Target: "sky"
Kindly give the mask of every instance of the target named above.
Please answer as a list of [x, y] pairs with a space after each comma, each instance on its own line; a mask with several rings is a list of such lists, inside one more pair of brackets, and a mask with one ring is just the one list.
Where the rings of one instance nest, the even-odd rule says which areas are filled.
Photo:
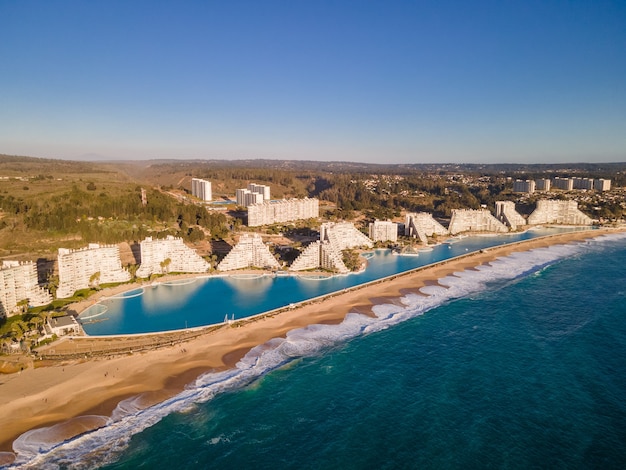
[[0, 153], [55, 158], [153, 159], [158, 158], [229, 159], [251, 158], [389, 163], [538, 163], [626, 161], [626, 1], [495, 0], [335, 1], [326, 0], [132, 1], [0, 0]]

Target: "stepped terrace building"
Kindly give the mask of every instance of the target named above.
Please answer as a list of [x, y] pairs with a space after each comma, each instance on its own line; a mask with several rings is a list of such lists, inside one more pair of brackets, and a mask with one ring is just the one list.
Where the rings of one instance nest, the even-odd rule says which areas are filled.
[[305, 198], [303, 199], [289, 199], [266, 201], [248, 206], [248, 226], [252, 227], [292, 221], [319, 217], [319, 203], [318, 199], [312, 198]]
[[462, 232], [469, 231], [480, 232], [478, 231], [493, 232], [508, 232], [508, 228], [491, 214], [489, 210], [483, 209], [478, 210], [466, 209], [453, 209], [449, 230], [451, 234], [456, 234]]
[[329, 222], [321, 225], [320, 230], [320, 240], [309, 244], [292, 264], [289, 270], [298, 271], [321, 268], [341, 273], [348, 273], [349, 269], [344, 264], [342, 250], [364, 246], [371, 248], [373, 245], [372, 240], [358, 230], [352, 223], [346, 222], [337, 223]]
[[528, 218], [528, 224], [532, 225], [549, 223], [575, 225], [591, 225], [594, 221], [578, 209], [578, 203], [575, 201], [549, 200], [539, 200], [536, 209]]
[[397, 241], [398, 233], [398, 224], [390, 221], [383, 221], [375, 220], [374, 222], [369, 224], [369, 238], [374, 241]]
[[329, 241], [321, 242], [318, 240], [308, 245], [291, 265], [290, 270], [295, 271], [301, 271], [320, 268], [344, 274], [350, 272], [345, 265], [341, 251], [334, 250]]
[[157, 239], [153, 240], [152, 237], [147, 237], [140, 243], [141, 259], [141, 264], [136, 273], [137, 277], [145, 278], [155, 273], [174, 272], [202, 273], [208, 271], [210, 265], [192, 249], [186, 246], [183, 242], [182, 238], [174, 237], [170, 235], [163, 239]]
[[511, 228], [511, 230], [516, 230], [518, 226], [522, 226], [526, 225], [526, 221], [523, 216], [516, 211], [515, 204], [513, 201], [498, 201], [495, 203], [496, 209], [496, 218]]
[[197, 178], [192, 178], [191, 185], [192, 195], [197, 197], [202, 200], [207, 201], [212, 201], [212, 188], [211, 183], [212, 182]]
[[21, 307], [20, 302], [27, 300], [29, 306], [40, 306], [48, 304], [52, 301], [52, 297], [49, 292], [38, 285], [37, 267], [34, 262], [3, 261], [0, 267], [0, 317], [4, 316], [8, 317], [15, 313], [19, 312]]
[[405, 217], [405, 236], [414, 237], [418, 237], [423, 243], [427, 244], [428, 240], [427, 237], [435, 235], [446, 235], [449, 233], [447, 229], [433, 218], [431, 213], [419, 212], [421, 213], [407, 213]]
[[364, 246], [370, 248], [374, 246], [371, 239], [357, 229], [352, 223], [346, 222], [340, 222], [336, 223], [332, 222], [321, 224], [320, 231], [320, 241], [328, 241], [335, 250], [339, 251]]
[[98, 283], [120, 283], [130, 281], [131, 275], [127, 270], [122, 268], [119, 252], [119, 247], [115, 245], [109, 245], [89, 244], [88, 247], [76, 250], [59, 248], [58, 255], [59, 286], [57, 290], [57, 298], [66, 298], [72, 296], [77, 290], [88, 288], [92, 282], [91, 277], [99, 273]]
[[263, 242], [260, 234], [244, 234], [240, 237], [239, 241], [219, 264], [216, 268], [221, 271], [227, 271], [247, 268], [251, 267], [280, 269], [279, 263], [269, 250], [269, 249]]

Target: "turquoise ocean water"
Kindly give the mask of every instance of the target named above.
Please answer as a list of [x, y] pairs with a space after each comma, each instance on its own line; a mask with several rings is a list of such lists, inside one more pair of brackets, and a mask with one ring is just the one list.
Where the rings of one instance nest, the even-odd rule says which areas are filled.
[[318, 325], [298, 330], [251, 351], [233, 371], [203, 376], [177, 397], [147, 410], [133, 410], [132, 401], [122, 404], [107, 427], [48, 450], [27, 437], [16, 443], [21, 463], [36, 468], [220, 468], [291, 468], [625, 468], [626, 456], [626, 235], [612, 235], [591, 241], [516, 254], [475, 270], [468, 270], [439, 280], [446, 288], [431, 286], [424, 289], [429, 296], [407, 295], [401, 305], [375, 306], [377, 318], [350, 315], [340, 326]]

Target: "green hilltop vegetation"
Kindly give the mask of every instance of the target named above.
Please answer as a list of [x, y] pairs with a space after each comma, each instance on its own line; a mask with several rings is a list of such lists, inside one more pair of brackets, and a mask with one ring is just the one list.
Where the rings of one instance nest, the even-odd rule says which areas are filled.
[[192, 242], [206, 238], [221, 238], [227, 234], [226, 217], [223, 213], [210, 213], [200, 206], [182, 203], [165, 192], [149, 186], [145, 187], [149, 204], [141, 205], [141, 187], [136, 180], [122, 171], [110, 166], [91, 163], [33, 159], [25, 157], [0, 157], [0, 250], [0, 257], [10, 258], [14, 255], [22, 255], [25, 259], [52, 254], [59, 247], [79, 248], [89, 242], [112, 243], [140, 240], [149, 235], [176, 235]]

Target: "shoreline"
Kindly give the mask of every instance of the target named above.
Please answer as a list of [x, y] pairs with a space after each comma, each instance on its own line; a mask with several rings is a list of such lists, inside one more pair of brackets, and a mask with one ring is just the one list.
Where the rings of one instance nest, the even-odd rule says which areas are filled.
[[[231, 369], [250, 349], [275, 337], [283, 337], [288, 331], [313, 324], [336, 324], [341, 322], [349, 312], [373, 315], [372, 309], [375, 305], [395, 302], [406, 293], [416, 293], [422, 286], [431, 285], [447, 275], [484, 264], [512, 253], [559, 244], [577, 242], [607, 234], [625, 232], [623, 228], [571, 232], [547, 236], [489, 248], [407, 272], [400, 273], [343, 291], [333, 293], [278, 312], [268, 312], [237, 321], [232, 325], [222, 324], [208, 328], [193, 339], [143, 352], [83, 360], [70, 360], [32, 369], [0, 378], [0, 404], [4, 412], [0, 420], [0, 466], [11, 462], [11, 444], [17, 437], [29, 430], [58, 424], [53, 431], [58, 442], [103, 425], [103, 419], [85, 419], [86, 415], [110, 416], [120, 401], [130, 397], [141, 396], [142, 408], [158, 403], [181, 392], [185, 386], [203, 373]], [[139, 285], [129, 286], [128, 290], [138, 289]]]

